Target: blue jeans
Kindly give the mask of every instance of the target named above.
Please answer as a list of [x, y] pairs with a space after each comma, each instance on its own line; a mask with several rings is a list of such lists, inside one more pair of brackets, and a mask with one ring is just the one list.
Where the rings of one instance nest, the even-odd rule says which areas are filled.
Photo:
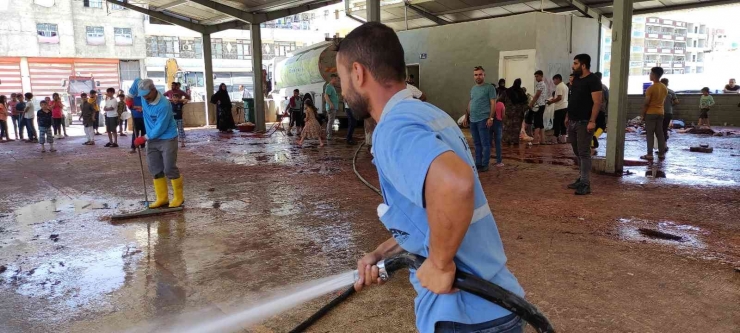
[[452, 322], [437, 322], [435, 326], [435, 333], [522, 333], [524, 324], [520, 318], [514, 314], [512, 314], [507, 316], [483, 323], [475, 324], [464, 324]]
[[485, 167], [489, 166], [491, 146], [491, 141], [489, 129], [486, 125], [487, 120], [476, 122], [470, 122], [470, 129], [474, 141], [475, 153], [475, 163], [477, 167]]
[[[23, 140], [24, 138], [24, 130], [26, 126], [26, 119], [25, 119], [22, 114], [19, 118], [18, 131], [20, 135], [20, 139]], [[29, 139], [32, 139], [32, 137], [29, 137]]]
[[503, 121], [494, 120], [493, 126], [488, 130], [491, 136], [491, 140], [494, 142], [496, 151], [496, 163], [502, 163], [502, 155], [501, 148], [503, 129]]
[[348, 127], [346, 140], [349, 142], [349, 141], [353, 141], [353, 135], [356, 125], [356, 121], [350, 109], [349, 108], [345, 108], [345, 112], [348, 119]]

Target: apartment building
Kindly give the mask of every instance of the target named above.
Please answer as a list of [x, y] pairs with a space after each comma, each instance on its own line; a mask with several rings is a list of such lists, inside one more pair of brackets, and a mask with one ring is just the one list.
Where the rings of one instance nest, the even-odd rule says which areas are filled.
[[100, 87], [120, 87], [121, 81], [139, 77], [146, 54], [143, 15], [120, 7], [108, 4], [102, 0], [64, 1], [55, 0], [0, 0], [0, 14], [3, 18], [0, 23], [0, 94], [8, 95], [14, 92], [32, 92], [38, 97], [50, 96], [54, 92], [63, 93], [71, 77], [87, 77], [99, 82]]
[[[678, 74], [703, 73], [705, 69], [705, 53], [712, 49], [710, 29], [704, 24], [692, 23], [657, 17], [633, 17], [632, 26], [630, 61], [630, 76], [648, 75], [651, 67], [660, 66], [665, 70], [665, 74]], [[609, 69], [611, 57], [611, 34], [604, 34], [602, 41], [602, 47], [605, 51], [602, 58], [605, 77], [609, 75]]]

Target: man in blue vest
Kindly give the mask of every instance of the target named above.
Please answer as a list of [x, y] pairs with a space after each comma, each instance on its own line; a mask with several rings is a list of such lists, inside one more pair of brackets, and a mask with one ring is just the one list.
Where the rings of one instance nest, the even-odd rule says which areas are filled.
[[[178, 149], [178, 132], [170, 101], [165, 98], [156, 88], [152, 80], [137, 78], [129, 89], [126, 102], [133, 109], [135, 100], [141, 98], [144, 124], [147, 133], [134, 139], [134, 145], [138, 147], [146, 144], [146, 153], [148, 168], [154, 179], [154, 186], [157, 200], [148, 207], [153, 208], [159, 208], [169, 203], [168, 207], [178, 207], [182, 205], [184, 200], [183, 193], [183, 180], [176, 165]], [[173, 189], [173, 199], [169, 201], [167, 183], [166, 179], [170, 179]]]

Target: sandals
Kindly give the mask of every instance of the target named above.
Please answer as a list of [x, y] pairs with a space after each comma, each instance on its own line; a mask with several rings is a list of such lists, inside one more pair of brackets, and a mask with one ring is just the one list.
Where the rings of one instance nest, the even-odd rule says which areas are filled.
[[655, 158], [651, 155], [644, 155], [639, 158], [641, 159], [651, 161]]

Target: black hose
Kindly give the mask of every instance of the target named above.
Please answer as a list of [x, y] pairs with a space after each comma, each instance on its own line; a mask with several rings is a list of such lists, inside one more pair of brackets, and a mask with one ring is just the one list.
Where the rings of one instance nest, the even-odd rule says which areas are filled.
[[[555, 330], [544, 315], [533, 305], [521, 297], [495, 284], [474, 275], [461, 271], [458, 269], [456, 273], [456, 279], [452, 286], [478, 296], [502, 307], [517, 315], [536, 329], [539, 333], [553, 333]], [[418, 269], [426, 258], [406, 252], [384, 259], [385, 270], [389, 275], [402, 268]]]
[[291, 329], [290, 333], [298, 333], [304, 331], [327, 313], [336, 306], [348, 298], [355, 293], [354, 284], [347, 289], [347, 290], [327, 304], [314, 314], [292, 330]]

